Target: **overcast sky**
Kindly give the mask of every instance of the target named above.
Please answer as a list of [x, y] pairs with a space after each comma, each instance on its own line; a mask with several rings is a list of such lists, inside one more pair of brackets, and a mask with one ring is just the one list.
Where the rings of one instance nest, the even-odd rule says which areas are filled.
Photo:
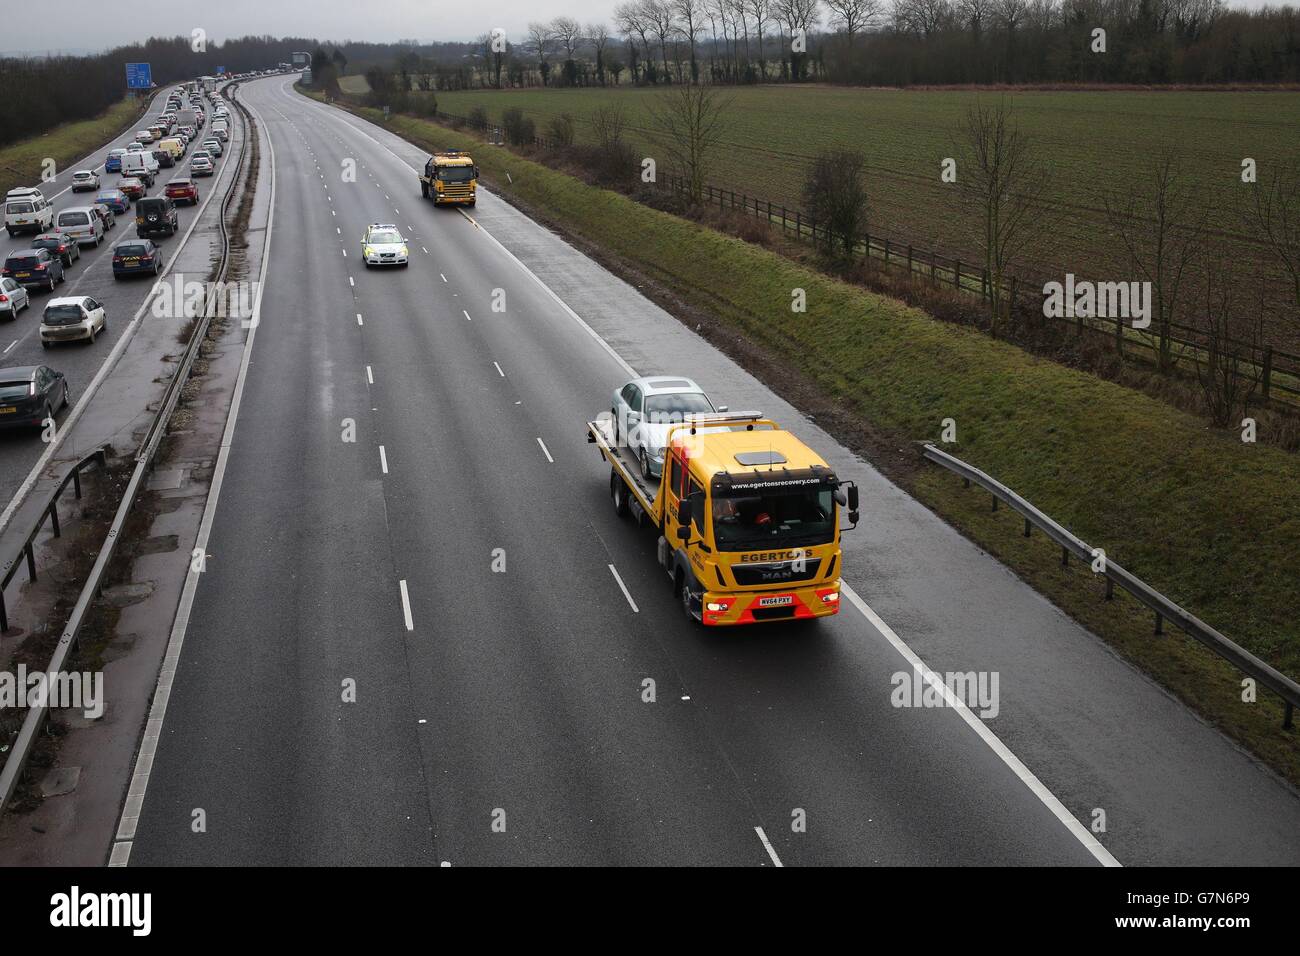
[[[488, 0], [479, 4], [462, 0], [389, 0], [355, 3], [332, 0], [167, 0], [154, 4], [132, 5], [95, 0], [61, 0], [54, 6], [29, 7], [30, 15], [5, 17], [0, 32], [0, 52], [41, 53], [49, 51], [92, 52], [153, 36], [189, 35], [198, 27], [217, 40], [246, 35], [305, 35], [327, 40], [395, 41], [399, 39], [436, 40], [469, 40], [498, 26], [513, 40], [521, 39], [527, 21], [567, 14], [584, 22], [600, 19], [608, 21], [617, 0]], [[1229, 0], [1229, 6], [1247, 8], [1271, 5], [1262, 0]], [[454, 29], [439, 23], [440, 19], [457, 21]], [[472, 24], [465, 20], [467, 14], [476, 19]], [[18, 0], [4, 0], [6, 6]]]

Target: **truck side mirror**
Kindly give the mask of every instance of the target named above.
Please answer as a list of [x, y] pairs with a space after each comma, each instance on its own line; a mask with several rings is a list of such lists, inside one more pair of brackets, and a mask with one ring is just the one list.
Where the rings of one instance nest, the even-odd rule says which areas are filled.
[[[859, 506], [859, 490], [856, 484], [850, 484], [848, 491], [848, 506], [851, 512], [857, 513]], [[856, 517], [853, 519], [856, 521]]]

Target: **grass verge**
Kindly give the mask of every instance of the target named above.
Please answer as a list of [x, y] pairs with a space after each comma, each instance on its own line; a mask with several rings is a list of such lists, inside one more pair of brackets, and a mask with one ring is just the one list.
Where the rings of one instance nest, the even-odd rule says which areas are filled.
[[[1004, 509], [991, 514], [987, 499], [937, 468], [919, 463], [910, 442], [938, 439], [943, 418], [955, 419], [959, 441], [944, 447], [1001, 480], [1146, 581], [1288, 675], [1300, 674], [1300, 627], [1295, 614], [1300, 588], [1300, 512], [1293, 497], [1300, 486], [1300, 457], [1271, 447], [1246, 443], [1139, 392], [1060, 365], [823, 274], [764, 249], [654, 209], [426, 120], [348, 106], [355, 113], [424, 147], [470, 148], [493, 190], [564, 233], [612, 267], [647, 281], [647, 290], [683, 319], [707, 318], [721, 346], [932, 509], [1291, 781], [1300, 784], [1298, 732], [1281, 730], [1282, 705], [1265, 690], [1253, 704], [1242, 701], [1241, 675], [1178, 631], [1155, 638], [1150, 614], [1122, 593], [1105, 603], [1102, 583], [1077, 562], [1061, 569], [1055, 548], [1041, 536], [1022, 538], [1019, 519]], [[790, 312], [792, 289], [806, 290], [807, 314]]]
[[39, 184], [45, 159], [53, 159], [59, 172], [83, 159], [124, 131], [134, 126], [147, 110], [148, 100], [133, 101], [124, 99], [94, 119], [60, 125], [44, 134], [14, 143], [0, 150], [0, 190], [7, 192], [15, 187]]

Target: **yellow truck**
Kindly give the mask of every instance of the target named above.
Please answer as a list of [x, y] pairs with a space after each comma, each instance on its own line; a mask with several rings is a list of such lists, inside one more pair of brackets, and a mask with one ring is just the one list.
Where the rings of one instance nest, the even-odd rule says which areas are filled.
[[839, 610], [842, 557], [840, 518], [843, 509], [852, 528], [859, 522], [857, 484], [838, 479], [825, 461], [791, 433], [757, 412], [690, 414], [669, 430], [662, 478], [644, 478], [633, 454], [617, 440], [617, 425], [603, 418], [587, 423], [587, 438], [611, 467], [609, 486], [616, 512], [658, 530], [657, 555], [687, 616], [707, 627], [816, 618], [835, 614]]
[[454, 204], [475, 205], [478, 170], [470, 156], [458, 150], [445, 150], [432, 155], [427, 162], [424, 171], [419, 177], [422, 197], [426, 199], [432, 198], [435, 205]]

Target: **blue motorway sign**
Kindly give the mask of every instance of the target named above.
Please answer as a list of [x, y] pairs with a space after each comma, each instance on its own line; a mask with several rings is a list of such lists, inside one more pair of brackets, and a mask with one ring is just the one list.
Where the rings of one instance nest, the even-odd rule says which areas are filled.
[[223, 66], [218, 66], [216, 69], [216, 73], [219, 75], [223, 75], [226, 71], [226, 68]]
[[132, 89], [148, 89], [152, 88], [151, 63], [126, 63], [127, 88]]

